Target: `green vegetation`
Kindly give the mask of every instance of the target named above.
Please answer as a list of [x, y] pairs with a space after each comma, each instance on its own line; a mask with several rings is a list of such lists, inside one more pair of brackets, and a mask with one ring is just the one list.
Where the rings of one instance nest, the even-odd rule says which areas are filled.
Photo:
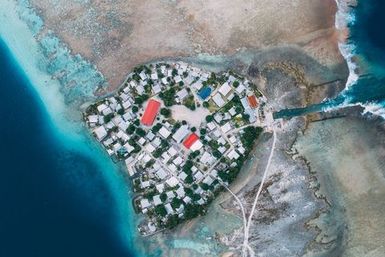
[[193, 95], [191, 95], [187, 97], [183, 102], [184, 105], [191, 110], [195, 110], [196, 109], [195, 100]]
[[159, 96], [163, 101], [165, 105], [166, 106], [168, 107], [174, 105], [175, 103], [175, 97], [176, 91], [174, 87], [172, 87], [167, 90], [163, 92], [159, 93]]
[[142, 128], [136, 128], [136, 130], [135, 131], [138, 136], [143, 137], [147, 134], [146, 133]]
[[137, 113], [139, 110], [140, 109], [136, 106], [134, 106], [133, 105], [132, 110], [133, 113]]
[[123, 108], [120, 109], [116, 112], [120, 115], [124, 115], [125, 112]]
[[134, 103], [140, 106], [149, 98], [149, 95], [145, 94], [141, 95], [138, 95], [136, 98], [135, 96]]
[[157, 133], [162, 127], [163, 126], [159, 123], [155, 124], [152, 128], [152, 132], [154, 133]]
[[262, 132], [264, 130], [260, 127], [256, 127], [250, 126], [243, 129], [243, 133], [241, 135], [241, 141], [242, 143], [245, 147], [247, 151], [250, 151], [252, 148], [256, 139], [257, 139]]
[[165, 217], [167, 215], [167, 211], [165, 207], [163, 205], [159, 205], [155, 207], [155, 213], [162, 217]]
[[213, 121], [214, 119], [212, 115], [207, 115], [205, 118], [206, 122], [208, 123]]
[[200, 215], [203, 215], [205, 212], [203, 207], [199, 205], [187, 204], [185, 207], [185, 219], [192, 219]]
[[167, 108], [161, 108], [160, 113], [167, 118], [171, 116], [171, 110]]
[[104, 123], [107, 123], [111, 121], [114, 116], [114, 113], [111, 113], [103, 117]]

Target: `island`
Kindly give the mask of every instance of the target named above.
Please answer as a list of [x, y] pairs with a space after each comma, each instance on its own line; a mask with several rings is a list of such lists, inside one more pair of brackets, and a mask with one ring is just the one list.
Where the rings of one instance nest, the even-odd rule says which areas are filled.
[[92, 133], [114, 160], [124, 162], [131, 180], [134, 193], [134, 209], [146, 217], [138, 226], [139, 232], [146, 237], [160, 231], [173, 228], [185, 220], [189, 220], [205, 213], [209, 205], [216, 196], [235, 179], [253, 147], [256, 139], [273, 119], [272, 112], [268, 106], [266, 98], [251, 81], [231, 71], [218, 74], [206, 71], [183, 62], [170, 63], [166, 62], [139, 66], [132, 71], [116, 94], [101, 100], [89, 106], [84, 114], [84, 119]]

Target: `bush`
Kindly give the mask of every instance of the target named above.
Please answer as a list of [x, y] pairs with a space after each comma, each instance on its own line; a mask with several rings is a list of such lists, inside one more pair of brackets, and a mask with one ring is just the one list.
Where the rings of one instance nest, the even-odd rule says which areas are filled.
[[165, 207], [163, 205], [159, 205], [155, 207], [155, 213], [161, 216], [161, 217], [165, 217], [167, 215], [167, 211]]
[[125, 112], [124, 109], [120, 109], [116, 112], [120, 115], [124, 115]]
[[205, 119], [207, 123], [212, 122], [214, 119], [212, 115], [207, 115]]
[[175, 95], [176, 93], [175, 88], [172, 87], [165, 91], [160, 93], [159, 96], [163, 101], [165, 105], [166, 106], [168, 107], [174, 105], [175, 103]]
[[127, 133], [129, 134], [133, 134], [134, 133], [136, 128], [135, 127], [133, 124], [130, 124], [126, 130]]
[[109, 114], [103, 117], [104, 123], [107, 123], [111, 121], [114, 116], [114, 114], [112, 113]]
[[193, 95], [188, 96], [184, 101], [183, 104], [188, 108], [191, 110], [195, 110], [196, 109], [195, 100]]
[[166, 193], [162, 193], [160, 196], [161, 201], [164, 202], [167, 200], [167, 194]]
[[136, 106], [134, 106], [133, 105], [132, 110], [133, 113], [137, 113], [139, 110], [140, 109]]
[[162, 108], [160, 111], [161, 114], [166, 117], [170, 117], [171, 115], [171, 110], [166, 108]]
[[209, 108], [210, 105], [209, 104], [207, 101], [204, 101], [202, 105], [203, 105], [204, 108]]
[[236, 89], [239, 85], [240, 84], [239, 81], [235, 81], [234, 80], [233, 85]]
[[147, 134], [146, 133], [143, 129], [139, 128], [136, 128], [136, 131], [135, 131], [138, 136], [143, 137]]
[[200, 206], [199, 205], [187, 204], [185, 207], [185, 218], [188, 219], [192, 219], [204, 213], [204, 209]]

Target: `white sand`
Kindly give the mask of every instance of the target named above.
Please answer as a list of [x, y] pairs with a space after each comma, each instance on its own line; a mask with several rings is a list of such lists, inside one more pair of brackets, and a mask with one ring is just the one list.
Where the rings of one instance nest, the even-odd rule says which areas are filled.
[[204, 121], [206, 116], [210, 114], [210, 112], [205, 108], [201, 107], [195, 108], [197, 109], [193, 111], [182, 105], [175, 105], [171, 107], [172, 113], [172, 117], [176, 120], [180, 121], [185, 120], [190, 124], [195, 127], [198, 128], [202, 122], [203, 121]]

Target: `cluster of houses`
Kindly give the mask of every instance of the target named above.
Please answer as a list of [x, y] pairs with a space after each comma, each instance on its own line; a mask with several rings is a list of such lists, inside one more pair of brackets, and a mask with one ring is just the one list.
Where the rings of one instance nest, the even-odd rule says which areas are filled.
[[[178, 63], [161, 63], [138, 67], [131, 73], [118, 93], [89, 107], [84, 117], [88, 126], [96, 138], [105, 148], [109, 155], [115, 159], [124, 161], [132, 181], [135, 193], [134, 206], [138, 212], [145, 214], [147, 218], [138, 228], [143, 235], [149, 235], [168, 227], [173, 227], [180, 221], [191, 218], [205, 208], [223, 184], [227, 184], [231, 182], [228, 178], [235, 169], [239, 170], [249, 150], [245, 145], [243, 137], [246, 127], [264, 127], [264, 104], [266, 100], [250, 81], [230, 72], [216, 75], [179, 61]], [[200, 121], [200, 127], [195, 127], [183, 120], [174, 120], [172, 111], [167, 108], [173, 105], [186, 105], [194, 118]], [[210, 114], [205, 117], [194, 115], [198, 108], [206, 108]]]

